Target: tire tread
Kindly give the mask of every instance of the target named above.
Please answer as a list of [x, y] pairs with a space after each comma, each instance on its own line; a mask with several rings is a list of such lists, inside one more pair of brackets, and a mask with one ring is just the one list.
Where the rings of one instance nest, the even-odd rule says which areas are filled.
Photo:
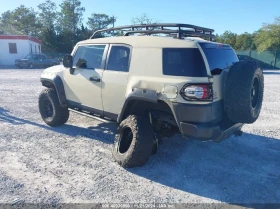
[[[56, 90], [52, 88], [47, 88], [49, 89], [45, 89], [40, 93], [39, 100], [39, 108], [41, 115], [42, 118], [45, 122], [47, 124], [50, 126], [54, 127], [59, 126], [65, 124], [68, 120], [69, 116], [69, 112], [68, 108], [61, 107], [57, 94]], [[42, 101], [43, 97], [47, 97], [51, 102], [53, 106], [54, 111], [54, 115], [51, 119], [45, 118], [44, 117], [42, 113], [42, 111], [44, 111], [41, 106], [40, 103]]]
[[[118, 134], [122, 131], [125, 126], [129, 126], [131, 128], [134, 137], [132, 143], [130, 147], [126, 153], [122, 155], [118, 153], [114, 145], [113, 150], [113, 155], [118, 164], [119, 164], [123, 167], [134, 167], [143, 166], [148, 160], [152, 152], [153, 144], [154, 143], [153, 138], [153, 132], [152, 127], [150, 123], [146, 118], [137, 116], [135, 115], [130, 115], [123, 121], [121, 123], [117, 131], [117, 135]], [[117, 142], [118, 144], [118, 137], [115, 137], [115, 146]]]

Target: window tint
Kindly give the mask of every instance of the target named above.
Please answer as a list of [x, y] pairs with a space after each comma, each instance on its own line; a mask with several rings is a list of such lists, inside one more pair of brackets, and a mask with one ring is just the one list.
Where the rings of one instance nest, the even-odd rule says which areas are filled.
[[163, 51], [163, 74], [166, 75], [181, 76], [202, 77], [207, 76], [207, 73], [204, 61], [203, 60], [202, 56], [198, 48], [164, 48]]
[[34, 57], [32, 55], [28, 55], [24, 58], [27, 59], [32, 59]]
[[211, 71], [215, 69], [219, 69], [223, 70], [232, 65], [233, 63], [238, 62], [238, 58], [233, 50], [229, 45], [217, 44], [210, 44], [202, 43], [200, 44], [204, 52], [206, 57]]
[[73, 66], [75, 66], [81, 68], [86, 68], [90, 69], [97, 68], [101, 68], [102, 62], [103, 53], [105, 48], [105, 45], [90, 45], [88, 46], [79, 46], [74, 56], [73, 62]]
[[112, 46], [110, 52], [107, 69], [109, 70], [118, 71], [128, 72], [129, 70], [129, 64], [130, 48], [123, 46]]
[[17, 47], [16, 43], [9, 43], [9, 53], [12, 54], [17, 54]]
[[38, 55], [38, 59], [42, 60], [45, 59], [45, 56], [41, 55]]

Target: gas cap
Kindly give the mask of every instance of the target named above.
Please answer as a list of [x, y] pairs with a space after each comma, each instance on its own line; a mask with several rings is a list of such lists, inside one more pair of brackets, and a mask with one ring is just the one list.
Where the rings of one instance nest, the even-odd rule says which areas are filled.
[[174, 99], [176, 98], [178, 94], [178, 90], [177, 86], [172, 85], [168, 85], [166, 86], [165, 86], [163, 90], [163, 94], [166, 95], [167, 98], [170, 99]]

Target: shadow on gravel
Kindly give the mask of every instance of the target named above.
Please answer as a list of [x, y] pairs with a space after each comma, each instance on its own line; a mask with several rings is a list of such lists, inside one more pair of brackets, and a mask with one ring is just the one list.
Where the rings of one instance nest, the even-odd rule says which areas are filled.
[[86, 128], [74, 126], [69, 124], [65, 124], [61, 126], [57, 127], [50, 127], [46, 125], [44, 125], [31, 121], [13, 116], [9, 113], [9, 111], [1, 107], [0, 108], [0, 121], [9, 123], [13, 125], [18, 125], [27, 124], [35, 126], [63, 134], [74, 137], [81, 136], [96, 140], [97, 139], [103, 142], [108, 144], [113, 143], [113, 137], [116, 127], [117, 126], [113, 123], [101, 123], [97, 125], [99, 126], [94, 126]]
[[166, 139], [160, 147], [157, 155], [152, 156], [147, 165], [141, 168], [136, 168], [128, 169], [128, 171], [160, 184], [207, 198], [234, 204], [255, 203], [280, 203], [280, 140], [249, 134], [244, 134], [239, 138], [232, 137], [220, 143], [210, 142], [202, 142], [182, 139], [180, 136], [170, 139]]

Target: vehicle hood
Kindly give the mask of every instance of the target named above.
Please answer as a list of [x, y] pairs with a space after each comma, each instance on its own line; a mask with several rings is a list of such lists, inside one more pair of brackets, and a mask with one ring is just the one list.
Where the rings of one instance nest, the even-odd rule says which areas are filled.
[[54, 66], [47, 68], [42, 72], [44, 73], [54, 73], [54, 74], [64, 71], [66, 68], [62, 65], [58, 65]]

